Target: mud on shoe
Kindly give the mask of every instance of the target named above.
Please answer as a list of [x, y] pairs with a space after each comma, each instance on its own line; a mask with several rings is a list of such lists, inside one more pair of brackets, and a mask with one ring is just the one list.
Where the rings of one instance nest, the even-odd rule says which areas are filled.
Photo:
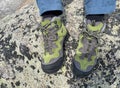
[[46, 73], [54, 73], [58, 71], [61, 67], [63, 63], [64, 59], [63, 48], [65, 38], [67, 34], [67, 31], [60, 18], [58, 17], [54, 17], [50, 20], [51, 19], [47, 19], [41, 22], [41, 29], [44, 41], [43, 48], [44, 46], [44, 54], [42, 54], [41, 66], [43, 71]]
[[75, 55], [73, 61], [73, 72], [76, 76], [83, 77], [84, 77], [90, 74], [93, 70], [93, 69], [97, 64], [98, 51], [99, 37], [99, 33], [102, 31], [104, 31], [106, 23], [105, 25], [104, 21], [97, 21], [97, 22], [93, 20], [90, 20], [86, 19], [86, 28], [82, 30], [81, 34], [79, 36], [79, 40], [78, 45], [75, 51], [76, 54]]

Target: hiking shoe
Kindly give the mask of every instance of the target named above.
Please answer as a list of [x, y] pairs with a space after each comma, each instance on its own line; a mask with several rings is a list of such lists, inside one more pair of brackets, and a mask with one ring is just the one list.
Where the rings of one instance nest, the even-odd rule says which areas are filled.
[[65, 27], [61, 21], [62, 20], [58, 17], [54, 17], [50, 20], [47, 19], [41, 22], [42, 29], [41, 27], [41, 29], [44, 41], [43, 48], [44, 46], [44, 53], [41, 58], [42, 58], [41, 62], [41, 66], [44, 72], [49, 73], [53, 73], [59, 70], [63, 63], [64, 59], [63, 50], [63, 46], [64, 42], [67, 32], [66, 28]]
[[76, 54], [75, 55], [73, 61], [73, 72], [76, 76], [83, 77], [89, 75], [92, 71], [95, 66], [96, 66], [97, 62], [98, 52], [98, 47], [97, 49], [98, 45], [99, 41], [98, 42], [99, 34], [102, 31], [104, 31], [106, 23], [105, 25], [104, 21], [99, 22], [101, 21], [99, 21], [95, 22], [94, 20], [90, 20], [86, 19], [86, 24], [85, 22], [86, 28], [87, 29], [82, 30], [81, 35], [80, 33], [78, 45], [75, 51]]

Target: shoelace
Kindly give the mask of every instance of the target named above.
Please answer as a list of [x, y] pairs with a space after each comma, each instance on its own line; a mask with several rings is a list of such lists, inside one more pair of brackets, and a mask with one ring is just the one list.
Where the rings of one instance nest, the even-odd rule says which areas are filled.
[[[46, 26], [41, 26], [41, 28], [43, 36], [44, 41], [45, 55], [47, 51], [48, 52], [51, 54], [53, 53], [52, 50], [52, 49], [57, 47], [54, 42], [58, 39], [57, 30], [58, 32], [59, 27], [60, 26], [58, 26], [56, 21], [51, 21], [51, 22], [45, 25]], [[56, 24], [52, 27], [48, 28], [51, 24], [52, 26], [52, 24]]]
[[[94, 36], [90, 35], [87, 31], [82, 31], [83, 39], [82, 37], [83, 40], [81, 41], [84, 43], [83, 48], [80, 48], [81, 53], [82, 51], [82, 56], [80, 57], [81, 59], [85, 57], [87, 57], [89, 62], [90, 60], [91, 62], [91, 57], [94, 53], [95, 56], [95, 49], [98, 45], [98, 39]], [[93, 39], [90, 40], [88, 39], [89, 37]], [[83, 42], [83, 41], [84, 41], [85, 42]]]
[[[91, 57], [93, 54], [95, 54], [95, 51], [94, 50], [91, 50], [93, 48], [97, 47], [97, 46], [101, 46], [104, 45], [105, 41], [101, 38], [102, 32], [94, 32], [94, 31], [90, 31], [86, 29], [83, 29], [81, 32], [81, 33], [89, 41], [87, 38], [89, 37], [93, 37], [95, 41], [96, 40], [97, 42], [95, 46], [92, 42], [88, 42], [88, 47], [84, 47], [85, 48], [85, 50], [83, 50], [84, 53], [82, 55], [80, 58], [84, 58], [86, 56], [88, 57], [88, 61], [91, 61]], [[95, 25], [95, 21], [92, 22], [92, 25]], [[93, 47], [91, 48], [91, 47]], [[93, 45], [92, 44], [93, 44]], [[93, 45], [94, 45], [94, 46]]]

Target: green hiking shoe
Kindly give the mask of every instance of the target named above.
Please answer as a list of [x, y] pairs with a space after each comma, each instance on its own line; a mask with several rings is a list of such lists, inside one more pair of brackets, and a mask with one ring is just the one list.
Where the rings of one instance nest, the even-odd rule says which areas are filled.
[[103, 22], [96, 22], [92, 20], [93, 21], [89, 20], [86, 20], [86, 30], [83, 30], [79, 37], [79, 40], [78, 45], [75, 51], [76, 54], [75, 55], [73, 61], [73, 72], [76, 76], [83, 77], [89, 75], [92, 71], [94, 67], [95, 67], [97, 63], [98, 50], [97, 46], [98, 48], [98, 42], [99, 44], [98, 39], [99, 33], [102, 31], [104, 31], [106, 24]]
[[43, 45], [44, 49], [44, 53], [41, 58], [42, 58], [41, 65], [42, 68], [44, 72], [49, 73], [53, 73], [59, 70], [62, 65], [64, 60], [63, 47], [65, 38], [67, 34], [67, 31], [65, 27], [61, 21], [62, 20], [58, 17], [54, 17], [50, 20], [47, 19], [42, 22], [41, 23], [42, 28], [41, 29], [43, 35], [44, 43]]

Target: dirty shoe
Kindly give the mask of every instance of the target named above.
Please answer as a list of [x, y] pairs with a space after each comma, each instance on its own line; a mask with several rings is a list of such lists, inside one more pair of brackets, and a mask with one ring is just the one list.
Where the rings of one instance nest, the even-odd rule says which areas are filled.
[[75, 55], [73, 61], [73, 72], [76, 76], [83, 77], [89, 75], [95, 66], [97, 62], [98, 50], [97, 48], [98, 46], [99, 41], [98, 43], [99, 34], [102, 30], [103, 32], [105, 28], [105, 22], [103, 20], [99, 21], [92, 20], [90, 19], [86, 19], [86, 29], [83, 29], [79, 37], [79, 40], [78, 45], [75, 51], [76, 54]]
[[58, 17], [54, 17], [51, 19], [45, 19], [45, 20], [41, 22], [41, 30], [43, 35], [44, 43], [43, 45], [44, 49], [44, 53], [41, 58], [42, 58], [41, 65], [42, 68], [44, 72], [49, 73], [53, 73], [57, 71], [61, 68], [62, 65], [64, 60], [63, 47], [64, 42], [67, 32], [66, 28], [65, 27], [61, 21], [62, 20]]

